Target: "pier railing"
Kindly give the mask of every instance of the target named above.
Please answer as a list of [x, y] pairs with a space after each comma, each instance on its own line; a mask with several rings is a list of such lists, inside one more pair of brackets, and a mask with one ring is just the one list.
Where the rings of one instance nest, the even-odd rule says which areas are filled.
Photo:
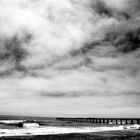
[[77, 122], [84, 122], [93, 123], [108, 124], [121, 124], [119, 125], [128, 124], [140, 124], [140, 118], [66, 118], [60, 117], [55, 119], [62, 121]]

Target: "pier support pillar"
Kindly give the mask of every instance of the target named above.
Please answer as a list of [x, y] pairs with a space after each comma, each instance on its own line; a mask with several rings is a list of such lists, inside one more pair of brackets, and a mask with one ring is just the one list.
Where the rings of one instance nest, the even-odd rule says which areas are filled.
[[107, 118], [106, 122], [107, 120], [107, 124], [109, 124], [109, 120]]
[[116, 118], [115, 122], [116, 120], [116, 124], [118, 124], [118, 120]]
[[122, 118], [120, 121], [120, 122], [122, 126]]
[[137, 120], [137, 124], [140, 124], [140, 120]]

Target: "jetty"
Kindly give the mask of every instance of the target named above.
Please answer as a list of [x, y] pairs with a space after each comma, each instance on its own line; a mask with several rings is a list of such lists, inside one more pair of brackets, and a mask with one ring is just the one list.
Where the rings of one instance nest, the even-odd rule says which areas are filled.
[[140, 118], [69, 118], [60, 117], [56, 118], [57, 120], [62, 121], [77, 122], [84, 122], [93, 123], [108, 124], [118, 124], [122, 125], [129, 124], [140, 124]]

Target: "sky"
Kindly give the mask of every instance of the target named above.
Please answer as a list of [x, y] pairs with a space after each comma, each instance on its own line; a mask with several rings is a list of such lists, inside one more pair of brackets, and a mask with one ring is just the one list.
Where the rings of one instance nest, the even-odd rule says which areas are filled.
[[140, 42], [140, 0], [11, 0], [0, 0], [0, 86], [0, 115], [27, 115], [57, 117], [55, 116], [76, 117], [140, 117]]

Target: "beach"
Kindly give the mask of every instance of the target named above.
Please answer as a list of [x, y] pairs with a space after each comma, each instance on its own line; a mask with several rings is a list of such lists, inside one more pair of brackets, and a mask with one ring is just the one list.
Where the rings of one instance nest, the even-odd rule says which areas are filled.
[[44, 135], [40, 135], [32, 136], [34, 135], [28, 136], [11, 136], [1, 137], [0, 140], [140, 140], [140, 131], [134, 130], [124, 130], [120, 131], [110, 131], [102, 132], [86, 133], [81, 133], [83, 134], [79, 133], [65, 134], [58, 134]]

